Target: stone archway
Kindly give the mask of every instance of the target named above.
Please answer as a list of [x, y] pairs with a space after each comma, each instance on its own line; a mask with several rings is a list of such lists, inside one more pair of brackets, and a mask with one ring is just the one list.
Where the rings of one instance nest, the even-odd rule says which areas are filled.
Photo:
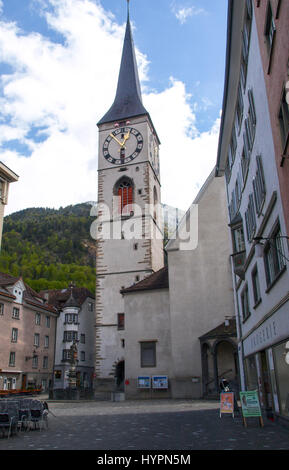
[[219, 383], [222, 378], [225, 378], [227, 381], [232, 383], [238, 381], [238, 373], [237, 348], [235, 343], [229, 339], [221, 339], [216, 341], [213, 347], [213, 351], [215, 368], [215, 382], [216, 390], [220, 389], [219, 388]]

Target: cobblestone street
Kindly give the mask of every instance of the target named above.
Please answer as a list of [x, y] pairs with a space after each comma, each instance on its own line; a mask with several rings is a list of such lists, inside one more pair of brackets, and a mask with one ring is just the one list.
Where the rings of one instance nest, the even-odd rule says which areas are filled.
[[163, 400], [164, 401], [112, 402], [49, 402], [49, 429], [36, 430], [21, 432], [9, 438], [0, 438], [0, 451], [7, 450], [127, 450], [182, 450], [186, 451], [195, 450], [289, 450], [289, 429], [283, 426], [264, 419], [264, 428], [259, 427], [258, 419], [248, 420], [248, 427], [244, 428], [241, 415], [235, 417], [224, 415], [219, 418], [219, 402]]

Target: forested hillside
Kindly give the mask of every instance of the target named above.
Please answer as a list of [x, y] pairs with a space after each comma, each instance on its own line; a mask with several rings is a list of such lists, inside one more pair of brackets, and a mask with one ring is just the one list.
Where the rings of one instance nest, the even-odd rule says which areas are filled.
[[67, 287], [70, 281], [74, 281], [78, 287], [85, 287], [94, 292], [95, 286], [95, 258], [94, 241], [90, 236], [90, 226], [94, 219], [90, 216], [91, 204], [85, 203], [58, 209], [36, 208], [28, 209], [12, 214], [4, 218], [2, 245], [0, 256], [0, 271], [16, 276], [22, 276], [31, 287], [37, 291], [44, 289], [55, 289]]

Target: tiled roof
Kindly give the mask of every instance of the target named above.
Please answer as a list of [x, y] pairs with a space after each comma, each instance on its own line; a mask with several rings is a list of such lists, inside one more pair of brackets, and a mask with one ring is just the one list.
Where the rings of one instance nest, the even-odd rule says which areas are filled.
[[6, 287], [11, 286], [18, 282], [21, 279], [25, 287], [25, 291], [23, 293], [23, 298], [25, 302], [37, 307], [54, 312], [56, 312], [55, 308], [51, 305], [47, 304], [43, 296], [34, 291], [29, 285], [25, 283], [21, 277], [17, 277], [4, 273], [0, 272], [0, 295], [8, 296], [14, 299], [16, 298], [14, 295], [7, 291]]
[[235, 318], [231, 318], [227, 320], [229, 321], [227, 326], [225, 322], [221, 324], [217, 327], [211, 330], [200, 337], [199, 339], [206, 339], [218, 337], [223, 336], [233, 336], [233, 337], [237, 336], [236, 326], [236, 322]]
[[122, 294], [141, 291], [159, 289], [164, 289], [169, 287], [168, 271], [168, 267], [166, 265], [165, 267], [154, 273], [150, 275], [141, 281], [127, 288], [121, 290]]
[[[48, 302], [53, 305], [57, 308], [62, 308], [66, 304], [70, 297], [71, 293], [71, 288], [63, 289], [45, 290], [41, 291], [40, 294], [47, 298]], [[81, 306], [88, 297], [94, 299], [95, 297], [87, 288], [79, 287], [73, 287], [73, 296], [78, 305]]]

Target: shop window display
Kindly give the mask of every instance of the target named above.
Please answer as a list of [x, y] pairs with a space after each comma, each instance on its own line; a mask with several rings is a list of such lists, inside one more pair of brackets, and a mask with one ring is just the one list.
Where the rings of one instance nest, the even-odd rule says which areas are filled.
[[289, 417], [289, 338], [288, 340], [274, 347], [274, 354], [276, 375], [277, 383], [280, 405], [280, 414], [284, 416]]

